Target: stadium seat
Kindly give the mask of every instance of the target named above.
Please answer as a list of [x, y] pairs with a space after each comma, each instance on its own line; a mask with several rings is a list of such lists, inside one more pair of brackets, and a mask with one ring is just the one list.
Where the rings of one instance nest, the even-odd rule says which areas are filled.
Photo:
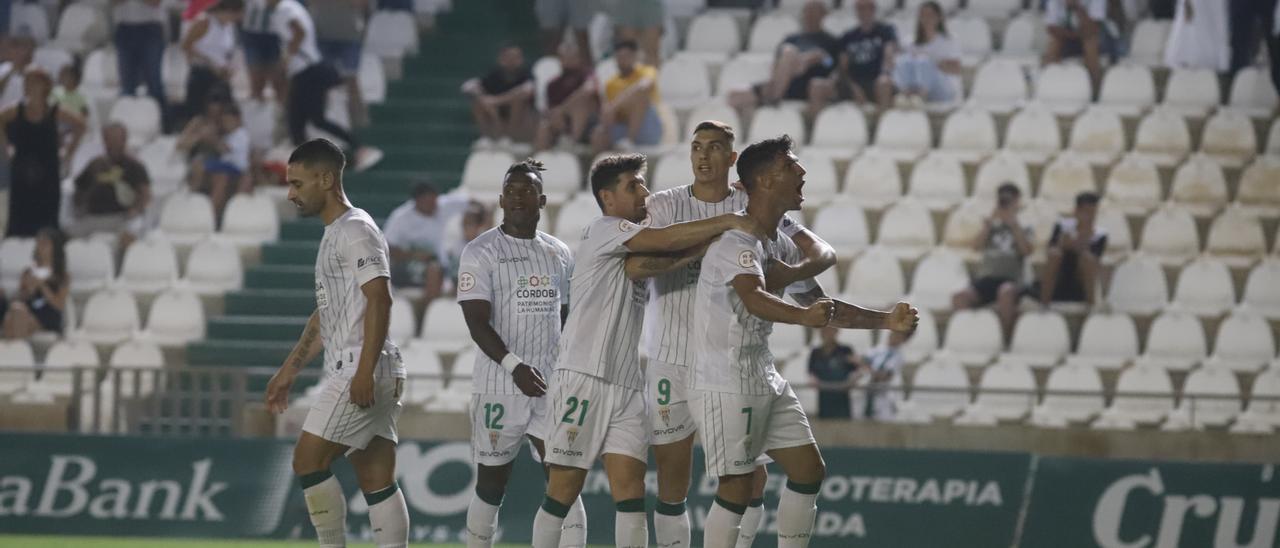
[[135, 149], [148, 143], [161, 133], [161, 115], [159, 106], [154, 99], [148, 96], [134, 96], [130, 94], [136, 90], [120, 90], [125, 94], [115, 101], [110, 110], [108, 117], [109, 122], [121, 123], [127, 129], [130, 148]]
[[672, 150], [659, 157], [656, 166], [652, 166], [653, 176], [648, 182], [648, 187], [651, 192], [660, 190], [664, 190], [691, 183], [692, 175], [691, 161], [689, 153], [684, 150]]
[[1174, 409], [1174, 395], [1172, 382], [1165, 370], [1148, 366], [1135, 366], [1122, 371], [1117, 382], [1116, 394], [1110, 407], [1104, 411], [1100, 420], [1114, 418], [1141, 424], [1155, 424], [1163, 420]]
[[167, 347], [180, 346], [204, 338], [205, 334], [205, 317], [201, 302], [194, 293], [183, 289], [170, 289], [160, 294], [153, 302], [148, 316], [146, 330], [141, 337]]
[[784, 134], [790, 135], [795, 142], [799, 144], [806, 142], [806, 138], [803, 119], [799, 111], [788, 108], [767, 106], [756, 109], [751, 122], [748, 141], [757, 142]]
[[210, 238], [196, 244], [187, 257], [185, 284], [199, 295], [214, 295], [238, 289], [243, 286], [243, 269], [239, 253], [233, 245], [216, 238]]
[[171, 101], [178, 101], [185, 100], [186, 91], [185, 87], [190, 71], [187, 57], [178, 44], [171, 44], [164, 49], [161, 60], [161, 71], [162, 83], [166, 90], [166, 100]]
[[913, 259], [921, 256], [935, 245], [934, 226], [929, 211], [923, 204], [909, 198], [900, 200], [887, 209], [881, 218], [877, 233], [877, 244], [884, 246], [887, 251], [900, 259]]
[[1009, 120], [1004, 139], [1004, 148], [1018, 155], [1027, 163], [1044, 163], [1062, 148], [1061, 136], [1057, 129], [1057, 121], [1053, 112], [1038, 104], [1030, 104], [1018, 112]]
[[456, 303], [445, 300], [434, 300], [428, 305], [421, 323], [418, 339], [414, 344], [425, 344], [436, 351], [447, 354], [458, 352], [472, 344], [469, 332], [461, 309]]
[[215, 214], [212, 203], [206, 194], [194, 192], [179, 192], [169, 196], [160, 211], [159, 228], [168, 240], [179, 246], [190, 246], [210, 236], [215, 230]]
[[815, 120], [810, 144], [803, 151], [808, 154], [821, 155], [840, 160], [849, 160], [868, 143], [868, 131], [865, 116], [859, 108], [852, 104], [842, 103], [824, 109]]
[[367, 104], [381, 104], [386, 101], [387, 89], [387, 78], [384, 66], [380, 58], [370, 52], [362, 52], [357, 74], [357, 82], [359, 86], [361, 97]]
[[1025, 66], [1034, 66], [1039, 63], [1041, 56], [1036, 44], [1036, 36], [1042, 32], [1043, 24], [1040, 18], [1028, 12], [1024, 12], [1024, 14], [1011, 19], [1004, 28], [1001, 42], [1000, 58], [1018, 63]]
[[678, 110], [689, 110], [709, 100], [711, 96], [711, 82], [706, 66], [703, 62], [691, 57], [676, 57], [664, 63], [659, 71], [658, 87], [661, 91], [663, 102]]
[[981, 253], [974, 249], [975, 242], [991, 213], [992, 207], [990, 203], [984, 203], [971, 198], [962, 203], [950, 212], [943, 227], [941, 244], [960, 256], [966, 261], [975, 261], [979, 259]]
[[1245, 67], [1237, 72], [1231, 87], [1229, 99], [1229, 106], [1255, 118], [1270, 118], [1278, 103], [1277, 93], [1271, 81], [1267, 70], [1254, 66]]
[[67, 3], [59, 18], [54, 39], [54, 43], [60, 47], [77, 54], [84, 54], [108, 39], [110, 27], [108, 19], [103, 11], [87, 2]]
[[1190, 373], [1184, 382], [1180, 410], [1189, 414], [1193, 425], [1198, 428], [1206, 426], [1215, 427], [1225, 426], [1241, 412], [1240, 387], [1233, 373], [1215, 368], [1200, 368]]
[[1046, 248], [1055, 226], [1062, 216], [1058, 213], [1058, 209], [1056, 204], [1046, 199], [1028, 199], [1024, 196], [1022, 209], [1017, 216], [1021, 223], [1032, 227], [1036, 251], [1032, 251], [1036, 261], [1043, 256], [1043, 252]]
[[1257, 140], [1251, 119], [1244, 113], [1229, 109], [1220, 109], [1206, 121], [1200, 141], [1200, 151], [1216, 161], [1223, 167], [1237, 168], [1242, 166], [1254, 157], [1258, 148]]
[[1021, 10], [1022, 6], [1022, 0], [968, 0], [964, 12], [966, 15], [1002, 20]]
[[824, 239], [834, 248], [838, 256], [848, 257], [855, 256], [868, 246], [870, 238], [866, 220], [862, 211], [852, 200], [842, 199], [829, 204], [818, 211], [813, 223], [815, 233], [822, 234]]
[[0, 339], [0, 394], [9, 394], [21, 390], [34, 376], [28, 371], [21, 371], [5, 370], [19, 368], [28, 369], [37, 365], [35, 356], [30, 344], [26, 340], [16, 339]]
[[736, 110], [723, 101], [713, 99], [694, 108], [687, 119], [684, 128], [684, 132], [681, 136], [681, 141], [691, 138], [697, 125], [703, 121], [714, 120], [722, 122], [735, 129], [739, 135], [744, 134], [744, 127]]
[[119, 92], [119, 81], [117, 67], [118, 63], [114, 49], [106, 48], [101, 48], [88, 53], [84, 61], [82, 87], [87, 97], [101, 98], [106, 97], [114, 98]]
[[[987, 416], [999, 420], [1020, 420], [1028, 415], [1036, 404], [1037, 399], [1035, 379], [1030, 368], [1026, 364], [1014, 361], [1000, 361], [982, 370], [977, 397], [972, 405], [965, 411], [965, 415], [982, 417]], [[957, 424], [965, 423], [965, 417], [957, 418]], [[1015, 391], [1019, 393], [1002, 393]]]
[[685, 48], [680, 55], [692, 55], [712, 63], [722, 63], [731, 55], [739, 51], [741, 47], [741, 38], [737, 24], [731, 16], [721, 13], [708, 12], [697, 16], [692, 20], [686, 34], [686, 41]]
[[935, 153], [929, 154], [914, 164], [910, 177], [907, 194], [934, 211], [949, 210], [965, 198], [966, 194], [963, 166], [952, 156]]
[[533, 64], [531, 70], [535, 83], [535, 107], [540, 111], [545, 111], [547, 108], [547, 88], [552, 80], [559, 76], [562, 72], [562, 67], [558, 57], [546, 55], [537, 59]]
[[55, 75], [59, 74], [61, 70], [75, 61], [74, 56], [67, 50], [56, 47], [52, 47], [44, 45], [36, 48], [33, 55], [33, 63], [41, 68], [51, 75]]
[[1139, 343], [1137, 329], [1132, 318], [1126, 314], [1118, 312], [1093, 312], [1086, 319], [1081, 329], [1076, 352], [1067, 361], [1086, 364], [1102, 369], [1118, 369], [1139, 355]]
[[1200, 316], [1220, 316], [1235, 306], [1235, 298], [1230, 271], [1223, 262], [1207, 256], [1201, 256], [1184, 266], [1179, 273], [1172, 304]]
[[917, 10], [904, 9], [885, 19], [884, 22], [894, 27], [897, 39], [900, 44], [909, 44], [914, 43], [917, 24], [916, 18]]
[[749, 34], [747, 52], [753, 53], [772, 54], [788, 35], [798, 32], [801, 28], [798, 20], [790, 14], [776, 12], [761, 16], [756, 19]]
[[1040, 72], [1036, 84], [1036, 100], [1054, 113], [1061, 115], [1073, 115], [1081, 111], [1089, 104], [1092, 93], [1088, 74], [1082, 65], [1058, 63], [1044, 67]]
[[961, 256], [945, 247], [939, 247], [933, 249], [918, 262], [912, 275], [910, 293], [905, 299], [917, 307], [936, 312], [951, 309], [951, 298], [954, 293], [966, 287], [969, 282], [968, 274]]
[[948, 33], [958, 44], [962, 52], [961, 62], [963, 66], [968, 67], [976, 66], [987, 58], [993, 51], [992, 32], [986, 20], [981, 17], [954, 17], [947, 21]]
[[64, 249], [68, 274], [74, 282], [71, 287], [74, 294], [88, 294], [107, 286], [112, 282], [115, 273], [114, 254], [112, 247], [102, 240], [86, 238], [68, 240]]
[[411, 342], [401, 350], [402, 360], [409, 375], [404, 394], [405, 404], [422, 404], [444, 389], [443, 368], [434, 349], [415, 340]]
[[417, 52], [419, 47], [419, 40], [414, 19], [409, 13], [380, 10], [374, 12], [368, 23], [364, 43], [364, 49], [370, 53], [383, 58], [400, 58]]
[[1144, 117], [1137, 128], [1133, 150], [1137, 154], [1150, 160], [1159, 166], [1169, 167], [1178, 165], [1191, 149], [1191, 134], [1183, 118], [1175, 112], [1158, 106]]
[[1118, 115], [1102, 109], [1090, 108], [1075, 119], [1070, 135], [1068, 148], [1093, 165], [1109, 165], [1127, 149], [1122, 125]]
[[1146, 349], [1138, 362], [1171, 370], [1186, 371], [1200, 363], [1208, 356], [1208, 346], [1204, 329], [1199, 319], [1193, 313], [1171, 306], [1155, 318], [1148, 333]]
[[891, 305], [900, 299], [907, 293], [902, 270], [897, 258], [880, 246], [870, 246], [849, 265], [842, 294], [848, 297], [849, 302], [865, 306], [882, 309]]
[[32, 397], [29, 401], [36, 400], [52, 403], [54, 396], [70, 396], [74, 389], [74, 375], [68, 370], [77, 367], [97, 368], [101, 365], [98, 353], [91, 342], [83, 340], [64, 340], [56, 342], [48, 351], [43, 362], [43, 370], [40, 377], [27, 383], [23, 396]]
[[1105, 408], [1102, 379], [1095, 368], [1080, 364], [1068, 364], [1051, 369], [1046, 383], [1044, 399], [1032, 414], [1032, 423], [1040, 422], [1053, 423], [1055, 418], [1063, 422], [1088, 422]]
[[1115, 310], [1126, 313], [1140, 315], [1152, 315], [1161, 310], [1168, 301], [1168, 290], [1163, 271], [1159, 262], [1153, 258], [1142, 254], [1136, 254], [1131, 256], [1117, 266], [1112, 277], [1110, 289], [1107, 296], [1107, 301]]
[[1280, 257], [1269, 257], [1264, 259], [1251, 270], [1245, 285], [1242, 302], [1262, 315], [1273, 320], [1280, 319]]
[[1127, 214], [1138, 215], [1146, 215], [1162, 203], [1162, 189], [1156, 165], [1149, 159], [1137, 154], [1126, 154], [1112, 167], [1108, 176], [1104, 198], [1113, 207], [1118, 208]]
[[989, 112], [971, 108], [962, 108], [949, 115], [943, 127], [939, 147], [940, 151], [961, 161], [976, 163], [997, 150], [999, 146], [995, 122]]
[[561, 205], [583, 187], [584, 175], [579, 159], [570, 152], [550, 150], [539, 152], [533, 158], [543, 163], [546, 171], [542, 173], [543, 181], [543, 191], [547, 198], [548, 204]]
[[875, 133], [875, 149], [891, 156], [900, 161], [910, 161], [919, 157], [932, 147], [932, 139], [928, 119], [924, 111], [893, 109], [882, 114]]
[[918, 368], [914, 374], [910, 396], [904, 405], [912, 411], [933, 418], [943, 418], [953, 416], [970, 402], [970, 386], [967, 374], [959, 362], [949, 358], [935, 357]]
[[553, 234], [574, 249], [581, 238], [583, 229], [593, 220], [601, 214], [600, 209], [593, 196], [588, 193], [580, 193], [564, 205], [557, 214], [555, 227]]
[[973, 366], [989, 363], [1000, 351], [1003, 345], [1000, 325], [997, 317], [992, 310], [984, 308], [954, 311], [949, 320], [944, 338], [942, 350], [963, 364]]
[[416, 320], [414, 316], [413, 303], [407, 299], [399, 298], [393, 300], [390, 315], [390, 321], [388, 333], [388, 337], [398, 345], [403, 346], [411, 340], [417, 332]]
[[6, 293], [12, 294], [16, 293], [23, 273], [34, 261], [33, 257], [35, 246], [34, 238], [16, 237], [6, 237], [0, 244], [0, 280]]
[[1280, 217], [1280, 186], [1274, 183], [1280, 179], [1280, 156], [1268, 155], [1258, 157], [1246, 167], [1240, 177], [1236, 195], [1236, 204], [1244, 211], [1255, 216], [1271, 218]]
[[[1205, 252], [1230, 266], [1243, 268], [1251, 265], [1261, 256], [1266, 255], [1266, 243], [1261, 222], [1238, 207], [1228, 207], [1212, 222], [1207, 236]], [[1273, 185], [1279, 181], [1272, 181]]]
[[1202, 154], [1194, 154], [1175, 172], [1169, 199], [1184, 208], [1197, 217], [1210, 217], [1215, 215], [1228, 203], [1228, 191], [1225, 177], [1221, 168], [1215, 160]]
[[[787, 360], [776, 359], [782, 363], [781, 374], [791, 385], [802, 409], [811, 416], [818, 411], [818, 391], [810, 386], [812, 379], [807, 369], [807, 356], [802, 355], [792, 357]], [[777, 324], [778, 327], [787, 324]]]
[[1256, 377], [1255, 376], [1250, 395], [1250, 400], [1245, 415], [1260, 419], [1264, 422], [1273, 426], [1280, 426], [1280, 367], [1274, 364]]
[[807, 332], [804, 326], [782, 323], [776, 323], [769, 339], [770, 350], [778, 361], [785, 361], [798, 356], [807, 349]]
[[457, 384], [466, 384], [469, 391], [471, 379], [462, 377], [472, 377], [474, 373], [476, 359], [478, 354], [477, 349], [473, 346], [469, 346], [458, 353], [451, 366], [449, 372], [449, 386], [450, 390], [458, 388]]
[[462, 172], [461, 186], [476, 199], [489, 204], [496, 204], [498, 197], [501, 193], [501, 185], [506, 169], [515, 162], [514, 156], [508, 152], [479, 150], [473, 152], [468, 156]]
[[1034, 367], [1051, 367], [1060, 362], [1070, 351], [1071, 342], [1067, 322], [1061, 314], [1048, 310], [1025, 312], [1019, 316], [1015, 325], [1008, 351], [1002, 358]]
[[1222, 367], [1233, 371], [1256, 372], [1266, 365], [1276, 354], [1276, 347], [1270, 326], [1265, 318], [1247, 307], [1240, 307], [1235, 310], [1219, 325], [1214, 342], [1214, 350], [1209, 360], [1205, 363], [1205, 367]]
[[839, 275], [836, 267], [832, 267], [824, 270], [812, 279], [821, 286], [828, 295], [833, 295], [841, 287], [839, 283]]
[[1158, 260], [1165, 265], [1176, 266], [1184, 263], [1199, 254], [1200, 247], [1195, 222], [1190, 213], [1178, 207], [1166, 204], [1147, 217], [1142, 232], [1143, 237], [1139, 249], [1144, 253]]
[[1170, 20], [1160, 20], [1149, 18], [1138, 21], [1132, 36], [1130, 41], [1129, 56], [1130, 61], [1151, 67], [1164, 64], [1164, 53], [1171, 24]]
[[1186, 117], [1201, 117], [1221, 103], [1217, 74], [1209, 69], [1173, 68], [1165, 87], [1163, 105]]
[[843, 193], [857, 201], [862, 207], [875, 210], [882, 209], [899, 200], [902, 196], [902, 186], [901, 175], [896, 162], [893, 158], [872, 149], [865, 152], [856, 158], [846, 171]]
[[979, 67], [974, 77], [972, 88], [969, 95], [970, 104], [979, 108], [998, 113], [1008, 113], [1022, 106], [1028, 98], [1027, 80], [1021, 65], [1009, 59], [996, 58], [987, 61]]
[[902, 346], [903, 357], [907, 363], [918, 363], [930, 357], [939, 347], [940, 338], [937, 323], [932, 314], [926, 309], [920, 309], [918, 313], [918, 325], [913, 335]]
[[717, 97], [726, 97], [730, 92], [750, 90], [753, 86], [769, 79], [772, 61], [771, 57], [740, 55], [724, 64], [717, 77], [715, 92]]
[[114, 369], [126, 368], [130, 370], [121, 373], [122, 382], [128, 386], [132, 386], [136, 376], [138, 382], [136, 395], [145, 396], [152, 393], [159, 376], [149, 370], [161, 370], [164, 366], [164, 357], [160, 347], [154, 343], [137, 339], [131, 339], [115, 347], [110, 355], [109, 366]]
[[1138, 116], [1156, 103], [1156, 94], [1154, 81], [1150, 69], [1142, 65], [1130, 64], [1120, 64], [1109, 67], [1103, 79], [1097, 107], [1121, 116]]
[[1021, 191], [1022, 196], [1026, 198], [1032, 196], [1029, 170], [1021, 157], [1006, 150], [1002, 150], [986, 159], [979, 167], [976, 175], [972, 194], [972, 198], [988, 205], [995, 205], [998, 187], [1004, 183], [1010, 182], [1016, 185]]
[[152, 235], [136, 241], [126, 251], [117, 284], [133, 293], [150, 294], [158, 293], [170, 287], [178, 278], [177, 258], [172, 244], [162, 236]]
[[278, 239], [280, 224], [275, 202], [263, 192], [249, 194], [237, 193], [228, 200], [223, 216], [221, 236], [231, 242], [243, 247], [254, 247]]
[[821, 207], [839, 196], [839, 182], [834, 161], [828, 156], [813, 153], [807, 148], [799, 153], [798, 158], [805, 171], [803, 192], [805, 200], [803, 205], [807, 208], [814, 208]]
[[132, 294], [126, 290], [118, 288], [109, 288], [95, 293], [90, 297], [84, 311], [77, 336], [97, 344], [114, 344], [130, 339], [140, 327], [137, 303]]
[[1102, 259], [1104, 264], [1113, 265], [1128, 257], [1134, 248], [1133, 238], [1125, 215], [1120, 209], [1104, 201], [1099, 208], [1096, 221], [1096, 226], [1106, 231], [1107, 235], [1107, 246]]
[[1097, 192], [1098, 188], [1091, 168], [1086, 158], [1069, 151], [1060, 154], [1043, 169], [1038, 197], [1052, 202], [1060, 213], [1067, 213], [1073, 210], [1076, 197], [1081, 192]]

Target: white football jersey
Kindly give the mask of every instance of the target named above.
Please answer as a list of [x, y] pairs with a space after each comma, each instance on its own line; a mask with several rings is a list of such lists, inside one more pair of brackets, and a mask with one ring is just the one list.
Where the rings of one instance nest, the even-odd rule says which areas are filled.
[[[491, 325], [510, 351], [549, 378], [558, 354], [561, 329], [561, 306], [569, 303], [569, 279], [574, 267], [570, 249], [561, 241], [539, 230], [531, 240], [508, 236], [499, 226], [486, 231], [467, 244], [462, 253], [458, 274], [457, 301], [483, 300], [491, 304]], [[473, 394], [522, 395], [505, 368], [477, 349], [472, 384]]]

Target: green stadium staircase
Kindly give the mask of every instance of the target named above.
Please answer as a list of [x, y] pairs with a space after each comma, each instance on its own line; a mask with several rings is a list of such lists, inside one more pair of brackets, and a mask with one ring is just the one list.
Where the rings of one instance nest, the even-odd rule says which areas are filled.
[[[537, 37], [531, 3], [500, 0], [467, 0], [455, 2], [453, 11], [438, 16], [431, 30], [420, 31], [419, 54], [403, 59], [403, 78], [389, 83], [386, 102], [371, 106], [371, 125], [360, 133], [364, 143], [384, 149], [385, 160], [367, 172], [345, 176], [346, 190], [353, 203], [381, 220], [406, 199], [409, 187], [416, 177], [424, 175], [444, 190], [457, 185], [475, 134], [468, 105], [458, 90], [463, 81], [486, 71], [492, 64], [499, 43], [515, 41], [531, 54], [537, 50]], [[209, 318], [206, 339], [187, 346], [186, 359], [190, 366], [254, 366], [277, 367], [288, 354], [314, 307], [314, 263], [323, 228], [317, 218], [284, 221], [279, 241], [262, 246], [261, 263], [246, 269], [244, 289], [226, 295], [224, 314]], [[253, 383], [257, 389], [265, 385], [265, 379]]]

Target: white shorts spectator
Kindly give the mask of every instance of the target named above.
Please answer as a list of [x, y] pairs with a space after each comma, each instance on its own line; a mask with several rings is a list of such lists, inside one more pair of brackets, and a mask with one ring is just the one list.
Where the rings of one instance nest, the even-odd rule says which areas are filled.
[[542, 440], [547, 436], [547, 407], [546, 398], [533, 398], [523, 395], [473, 394], [470, 405], [471, 425], [471, 442], [474, 462], [487, 466], [502, 466], [511, 462], [518, 454], [526, 435]]
[[696, 432], [697, 428], [690, 413], [687, 392], [687, 383], [688, 367], [656, 360], [650, 360], [646, 369], [646, 400], [648, 404], [648, 416], [652, 434], [652, 445], [665, 445], [684, 440]]
[[760, 458], [766, 451], [815, 444], [808, 420], [792, 388], [787, 384], [780, 395], [771, 394], [762, 396], [691, 390], [689, 404], [702, 437], [707, 473], [718, 476], [750, 474], [757, 465], [768, 461]]
[[303, 431], [350, 448], [349, 453], [356, 450], [363, 450], [375, 436], [386, 438], [394, 443], [398, 442], [397, 421], [402, 409], [401, 397], [404, 379], [387, 376], [375, 380], [374, 394], [374, 405], [363, 409], [350, 402], [350, 379], [342, 376], [330, 376], [323, 381], [324, 385], [304, 422]]
[[619, 454], [645, 462], [648, 448], [648, 429], [645, 400], [642, 392], [611, 384], [597, 377], [570, 370], [559, 369], [553, 373], [547, 396], [550, 400], [545, 462], [582, 469], [590, 469], [597, 458], [604, 454]]

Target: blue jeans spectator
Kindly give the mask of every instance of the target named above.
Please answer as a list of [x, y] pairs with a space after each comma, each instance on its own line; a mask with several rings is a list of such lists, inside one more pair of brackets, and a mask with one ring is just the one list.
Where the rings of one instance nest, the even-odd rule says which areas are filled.
[[114, 41], [117, 53], [119, 81], [123, 95], [134, 95], [139, 85], [145, 85], [148, 95], [155, 99], [159, 105], [163, 120], [167, 120], [167, 106], [161, 69], [163, 56], [166, 44], [164, 26], [159, 23], [143, 23], [141, 24], [118, 24], [114, 36]]
[[936, 63], [931, 59], [926, 57], [913, 55], [903, 55], [898, 57], [894, 70], [893, 78], [895, 86], [902, 92], [920, 92], [928, 102], [948, 102], [954, 98], [955, 92], [951, 78], [940, 70]]

